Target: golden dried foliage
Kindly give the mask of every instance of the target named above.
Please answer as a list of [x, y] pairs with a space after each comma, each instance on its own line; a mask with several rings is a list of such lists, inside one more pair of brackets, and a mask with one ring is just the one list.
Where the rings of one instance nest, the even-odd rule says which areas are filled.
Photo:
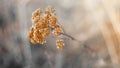
[[[55, 13], [55, 9], [54, 9], [49, 6], [48, 6], [44, 12], [43, 13], [41, 9], [37, 9], [34, 13], [33, 11], [32, 18], [32, 26], [29, 32], [29, 35], [28, 36], [31, 42], [34, 44], [38, 43], [43, 44], [46, 42], [45, 37], [49, 36], [50, 33], [52, 33], [56, 36], [60, 36], [63, 31], [61, 26], [57, 23], [57, 18]], [[59, 49], [63, 48], [64, 41], [62, 40], [57, 40], [56, 42], [57, 48], [61, 48]]]

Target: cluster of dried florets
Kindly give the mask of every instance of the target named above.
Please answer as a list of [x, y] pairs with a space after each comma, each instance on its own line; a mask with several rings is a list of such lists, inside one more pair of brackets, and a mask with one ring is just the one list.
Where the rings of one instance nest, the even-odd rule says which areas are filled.
[[[55, 12], [55, 10], [49, 6], [48, 6], [44, 12], [43, 13], [41, 9], [37, 9], [34, 13], [33, 11], [32, 18], [32, 26], [29, 33], [29, 37], [30, 41], [34, 44], [38, 43], [43, 44], [46, 42], [45, 38], [51, 33], [52, 33], [56, 36], [62, 35], [61, 34], [63, 31], [61, 27], [57, 22], [57, 18]], [[62, 49], [64, 45], [64, 41], [62, 40], [57, 40], [56, 42], [57, 48], [61, 49], [61, 47]]]

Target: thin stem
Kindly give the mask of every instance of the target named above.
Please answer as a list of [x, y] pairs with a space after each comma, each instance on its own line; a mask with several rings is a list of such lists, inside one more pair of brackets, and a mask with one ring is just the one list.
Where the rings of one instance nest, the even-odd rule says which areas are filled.
[[66, 36], [72, 40], [74, 40], [80, 42], [82, 42], [69, 35], [65, 33], [60, 33], [65, 36]]
[[87, 45], [84, 44], [84, 47], [92, 52], [95, 52], [95, 49], [92, 48]]
[[85, 48], [91, 51], [91, 52], [95, 52], [95, 49], [92, 48], [86, 44], [81, 41], [80, 41], [69, 35], [65, 33], [61, 33], [62, 35], [66, 36], [72, 40], [76, 41], [82, 44], [84, 47]]
[[[72, 40], [76, 41], [82, 44], [84, 47], [85, 48], [91, 51], [91, 52], [95, 52], [95, 49], [92, 48], [87, 45], [83, 42], [78, 40], [71, 36], [66, 33], [64, 29], [63, 28], [63, 33], [60, 33], [63, 35], [71, 39]], [[56, 22], [61, 25], [59, 21]]]

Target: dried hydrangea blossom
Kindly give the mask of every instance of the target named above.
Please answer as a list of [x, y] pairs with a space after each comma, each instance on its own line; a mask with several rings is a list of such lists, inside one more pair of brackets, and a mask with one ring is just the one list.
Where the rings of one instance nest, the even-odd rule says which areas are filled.
[[61, 26], [57, 24], [54, 29], [53, 32], [56, 36], [57, 36], [61, 35], [62, 29], [62, 27]]
[[[29, 33], [29, 36], [28, 36], [31, 42], [34, 44], [38, 43], [43, 44], [46, 42], [45, 37], [49, 36], [50, 33], [52, 33], [56, 36], [60, 36], [62, 34], [63, 30], [61, 26], [59, 26], [61, 25], [57, 23], [57, 18], [55, 13], [55, 9], [51, 8], [49, 5], [43, 13], [42, 14], [42, 10], [41, 9], [37, 9], [34, 13], [33, 11], [32, 18], [32, 26]], [[56, 42], [57, 48], [62, 49], [63, 47], [64, 41], [62, 40], [57, 40]]]
[[58, 49], [62, 49], [64, 45], [64, 40], [57, 40], [56, 43]]

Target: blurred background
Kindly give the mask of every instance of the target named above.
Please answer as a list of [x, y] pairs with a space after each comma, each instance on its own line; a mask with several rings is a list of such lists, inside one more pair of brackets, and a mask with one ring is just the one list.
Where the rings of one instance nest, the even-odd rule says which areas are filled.
[[[118, 0], [0, 0], [0, 68], [120, 68], [120, 1]], [[56, 49], [55, 41], [57, 38], [53, 36], [49, 36], [47, 39], [47, 43], [43, 45], [39, 44], [33, 45], [35, 44], [30, 43], [30, 42], [27, 36], [28, 36], [29, 28], [30, 28], [32, 24], [31, 19], [32, 11], [33, 13], [36, 9], [41, 8], [42, 10], [46, 10], [44, 9], [49, 5], [56, 9], [56, 13], [59, 21], [66, 33], [76, 39], [77, 40], [73, 40], [68, 37], [64, 36], [60, 36], [65, 40], [65, 47], [61, 50]]]

